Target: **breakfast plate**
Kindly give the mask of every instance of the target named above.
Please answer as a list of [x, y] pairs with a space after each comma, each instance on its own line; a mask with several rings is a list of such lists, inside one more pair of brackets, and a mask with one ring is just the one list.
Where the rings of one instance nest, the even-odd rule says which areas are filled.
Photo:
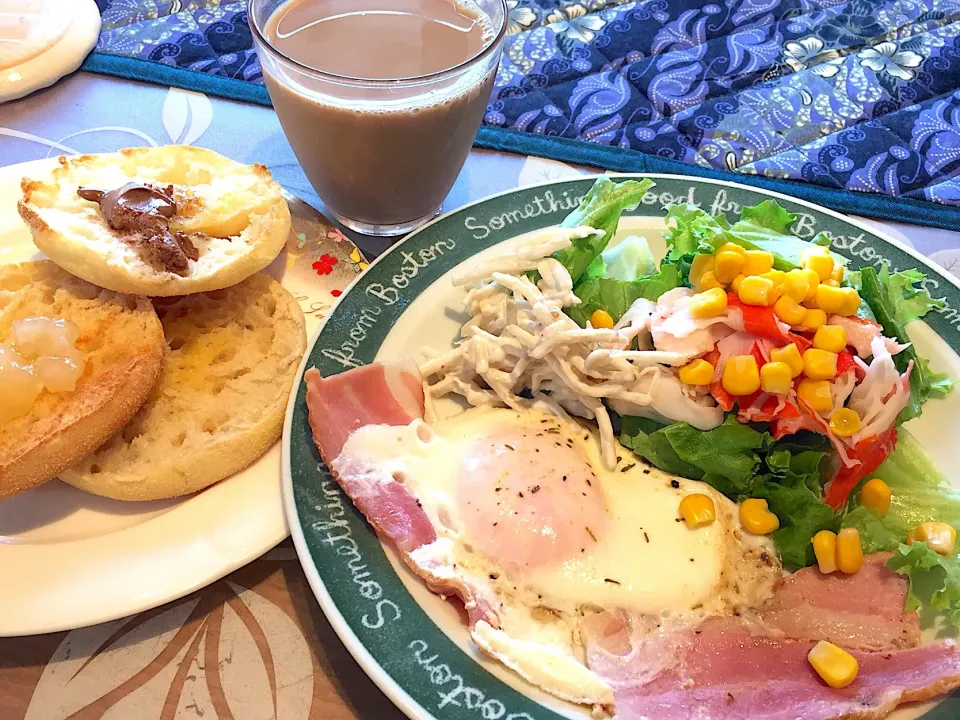
[[[328, 472], [311, 437], [303, 380], [296, 384], [288, 410], [283, 439], [283, 496], [296, 548], [316, 598], [348, 649], [384, 692], [411, 718], [588, 718], [591, 711], [552, 698], [480, 654], [471, 641], [462, 612], [430, 591], [378, 538]], [[315, 366], [325, 378], [375, 361], [418, 358], [425, 345], [441, 350], [451, 347], [467, 317], [462, 310], [463, 291], [450, 283], [453, 272], [475, 266], [492, 247], [503, 250], [533, 231], [558, 225], [578, 204], [594, 181], [588, 178], [528, 187], [485, 199], [437, 219], [385, 253], [348, 289], [322, 329], [314, 335], [299, 373]], [[649, 177], [657, 183], [635, 210], [624, 213], [616, 239], [631, 233], [645, 238], [655, 256], [663, 256], [664, 204], [693, 203], [714, 214], [727, 213], [734, 219], [742, 208], [773, 198], [798, 217], [791, 232], [808, 240], [823, 230], [831, 235], [834, 249], [852, 259], [851, 269], [888, 262], [894, 269], [923, 268], [927, 290], [946, 301], [942, 310], [910, 325], [910, 337], [920, 354], [931, 359], [931, 368], [960, 379], [960, 288], [955, 280], [913, 250], [870, 228], [867, 224], [790, 197], [724, 182], [665, 175]], [[960, 458], [952, 423], [960, 411], [960, 396], [953, 392], [906, 425], [942, 469], [956, 467]], [[902, 707], [890, 717], [948, 718], [960, 713], [960, 698], [954, 697]], [[455, 411], [451, 400], [451, 407], [436, 407], [440, 417]]]
[[[279, 478], [280, 450], [277, 444], [250, 467], [200, 493], [176, 500], [127, 503], [88, 494], [55, 480], [25, 493], [0, 501], [0, 569], [4, 578], [0, 601], [0, 636], [27, 635], [82, 627], [133, 614], [183, 596], [252, 561], [284, 539], [288, 532], [282, 509]], [[308, 334], [314, 332], [342, 290], [366, 265], [356, 248], [324, 218], [299, 199], [288, 197], [294, 225], [283, 252], [267, 270], [292, 293], [305, 314]], [[0, 265], [41, 258], [15, 208], [21, 178], [43, 172], [56, 161], [44, 160], [0, 169]]]

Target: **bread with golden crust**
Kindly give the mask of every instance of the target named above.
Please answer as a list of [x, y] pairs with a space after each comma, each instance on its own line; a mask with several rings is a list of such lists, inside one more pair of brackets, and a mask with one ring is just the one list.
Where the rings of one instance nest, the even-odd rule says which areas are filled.
[[154, 300], [169, 346], [166, 364], [154, 394], [127, 426], [86, 459], [60, 474], [61, 480], [91, 493], [122, 500], [155, 500], [191, 494], [232, 475], [255, 461], [280, 438], [287, 401], [306, 345], [304, 316], [295, 299], [278, 283], [261, 272], [233, 288], [178, 298]]
[[[119, 292], [157, 296], [176, 296], [231, 287], [263, 269], [280, 254], [291, 228], [290, 212], [281, 190], [264, 165], [244, 165], [205, 149], [186, 146], [165, 146], [154, 148], [128, 148], [115, 153], [59, 158], [58, 166], [43, 177], [23, 178], [18, 212], [30, 228], [37, 247], [62, 268], [94, 284]], [[157, 268], [142, 258], [129, 235], [111, 228], [97, 203], [78, 197], [77, 190], [82, 186], [107, 191], [135, 182], [164, 187], [172, 184], [178, 208], [169, 229], [187, 234], [200, 254], [183, 275]]]
[[148, 298], [121, 294], [104, 290], [71, 275], [47, 260], [13, 265], [0, 265], [0, 345], [10, 340], [14, 320], [38, 316], [68, 320], [80, 328], [75, 347], [84, 354], [85, 368], [74, 392], [42, 392], [29, 414], [0, 423], [0, 499], [34, 487], [56, 477], [59, 472], [83, 459], [126, 424], [148, 398], [158, 380], [164, 361], [166, 346], [160, 322]]

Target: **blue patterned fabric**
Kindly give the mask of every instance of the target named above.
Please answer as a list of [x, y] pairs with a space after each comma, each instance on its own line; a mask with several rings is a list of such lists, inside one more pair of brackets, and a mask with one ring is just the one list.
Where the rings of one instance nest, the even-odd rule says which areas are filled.
[[[600, 0], [506, 0], [510, 10], [509, 38], [484, 121], [487, 126], [628, 149], [697, 166], [769, 178], [792, 179], [824, 187], [960, 205], [960, 0], [728, 0], [704, 3], [700, 0], [645, 0], [623, 3]], [[253, 51], [243, 2], [156, 0], [98, 0], [105, 24], [97, 50], [262, 84], [261, 72]]]
[[262, 75], [253, 46], [244, 1], [194, 0], [96, 0], [101, 11], [102, 27], [96, 50], [110, 54], [134, 57], [214, 75], [239, 79], [262, 84]]

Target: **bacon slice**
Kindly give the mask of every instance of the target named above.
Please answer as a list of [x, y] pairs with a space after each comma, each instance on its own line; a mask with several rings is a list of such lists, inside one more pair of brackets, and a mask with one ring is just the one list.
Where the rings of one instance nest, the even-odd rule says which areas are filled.
[[[423, 392], [416, 364], [370, 364], [324, 379], [314, 367], [305, 372], [308, 414], [314, 440], [324, 462], [331, 468], [349, 435], [362, 426], [371, 424], [406, 425], [423, 415]], [[388, 477], [385, 482], [370, 482], [359, 468], [346, 467], [334, 476], [356, 506], [381, 535], [392, 541], [401, 551], [410, 552], [436, 539], [436, 533], [427, 516], [405, 486]]]
[[885, 564], [893, 553], [878, 553], [868, 557], [862, 569], [854, 576], [855, 582], [851, 582], [851, 577], [838, 574], [823, 575], [814, 567], [802, 569], [784, 580], [773, 597], [757, 613], [763, 624], [781, 633], [786, 639], [807, 641], [826, 640], [847, 648], [876, 651], [916, 647], [920, 641], [920, 625], [917, 613], [904, 613], [908, 586], [903, 577], [888, 569]]
[[313, 438], [325, 461], [336, 458], [350, 434], [360, 427], [370, 424], [407, 425], [414, 419], [423, 417], [424, 399], [421, 378], [415, 362], [411, 361], [399, 363], [375, 363], [325, 378], [314, 367], [307, 370], [304, 376], [307, 387], [307, 404]]
[[[870, 556], [861, 572], [851, 576], [821, 576], [815, 568], [799, 571], [781, 584], [770, 601], [756, 612], [734, 617], [709, 619], [697, 627], [643, 628], [643, 620], [608, 611], [585, 619], [580, 628], [588, 647], [588, 665], [614, 687], [618, 718], [672, 720], [702, 717], [714, 720], [777, 720], [843, 718], [883, 718], [900, 703], [930, 698], [960, 685], [960, 650], [952, 640], [919, 647], [919, 622], [915, 613], [903, 613], [907, 581], [884, 568], [888, 554]], [[805, 657], [816, 640], [826, 639], [848, 648], [857, 658], [861, 668], [854, 684], [843, 690], [830, 689], [814, 672]]]
[[305, 372], [308, 414], [314, 440], [322, 459], [343, 490], [381, 537], [395, 546], [406, 563], [438, 594], [455, 594], [462, 599], [472, 627], [482, 618], [495, 628], [500, 626], [495, 610], [495, 600], [480, 587], [470, 583], [467, 578], [433, 570], [410, 557], [416, 550], [437, 540], [436, 531], [416, 498], [395, 478], [370, 471], [361, 458], [347, 458], [340, 455], [347, 438], [358, 429], [367, 425], [405, 426], [423, 417], [424, 401], [421, 378], [416, 363], [374, 363], [323, 379], [314, 367]]
[[[952, 640], [912, 649], [889, 652], [854, 652], [860, 667], [856, 681], [842, 691], [829, 688], [808, 665], [807, 654], [814, 643], [780, 641], [735, 631], [705, 629], [689, 637], [677, 655], [676, 663], [642, 686], [614, 682], [618, 718], [630, 719], [684, 720], [703, 717], [713, 720], [825, 720], [829, 718], [855, 718], [862, 720], [885, 717], [900, 703], [930, 698], [960, 685], [960, 651]], [[600, 675], [613, 680], [600, 669]]]

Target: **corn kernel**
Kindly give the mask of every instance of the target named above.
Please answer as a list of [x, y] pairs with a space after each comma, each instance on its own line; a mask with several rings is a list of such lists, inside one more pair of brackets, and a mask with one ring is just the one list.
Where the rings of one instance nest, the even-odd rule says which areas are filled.
[[862, 568], [864, 559], [859, 531], [854, 527], [842, 528], [837, 536], [837, 566], [840, 571], [846, 574], [854, 574]]
[[703, 319], [716, 317], [725, 313], [727, 309], [728, 300], [726, 292], [722, 288], [716, 287], [699, 293], [692, 298], [689, 306], [689, 310], [692, 317], [696, 319]]
[[723, 252], [727, 251], [736, 253], [740, 255], [746, 260], [746, 249], [739, 245], [735, 243], [731, 242], [725, 242], [718, 250], [718, 252]]
[[832, 379], [836, 376], [837, 368], [837, 361], [838, 357], [836, 353], [814, 348], [809, 348], [803, 354], [804, 372], [807, 377], [813, 380], [828, 380]]
[[823, 325], [816, 330], [813, 340], [813, 347], [819, 349], [826, 350], [831, 352], [838, 353], [845, 349], [847, 342], [846, 331], [844, 327], [836, 325]]
[[718, 281], [725, 284], [733, 281], [743, 270], [745, 263], [745, 257], [743, 253], [739, 253], [727, 250], [722, 250], [716, 253], [714, 271]]
[[695, 493], [686, 496], [682, 499], [679, 505], [679, 511], [688, 527], [693, 528], [705, 526], [714, 522], [716, 518], [715, 505], [713, 499], [708, 495], [699, 493]]
[[764, 364], [760, 369], [761, 387], [764, 392], [778, 394], [786, 394], [791, 390], [792, 384], [792, 373], [790, 368], [786, 363], [773, 361]]
[[736, 396], [750, 395], [760, 389], [760, 379], [759, 370], [756, 359], [751, 355], [731, 356], [725, 365], [721, 381], [724, 389], [729, 393]]
[[824, 282], [830, 279], [835, 265], [833, 258], [828, 249], [818, 246], [805, 251], [801, 256], [801, 267], [812, 270], [816, 272], [820, 281]]
[[859, 668], [856, 658], [849, 653], [837, 646], [826, 641], [820, 641], [808, 652], [808, 661], [820, 677], [832, 688], [839, 689], [847, 687], [856, 679]]
[[770, 273], [766, 273], [758, 277], [770, 280], [774, 283], [773, 289], [768, 296], [767, 301], [767, 305], [774, 305], [779, 298], [783, 295], [782, 288], [782, 283], [777, 282], [771, 275]]
[[931, 521], [922, 523], [908, 535], [908, 544], [915, 542], [925, 542], [929, 548], [942, 555], [953, 555], [956, 551], [956, 530], [947, 523]]
[[745, 254], [746, 256], [746, 262], [743, 271], [744, 274], [749, 276], [754, 275], [760, 275], [769, 271], [773, 268], [774, 259], [773, 254], [767, 251], [755, 250], [747, 250]]
[[771, 270], [764, 273], [760, 274], [760, 277], [764, 277], [771, 280], [775, 286], [780, 286], [784, 282], [786, 275], [785, 271], [775, 270]]
[[681, 382], [688, 385], [708, 385], [713, 381], [715, 370], [714, 366], [710, 363], [702, 359], [696, 359], [681, 368], [678, 373]]
[[699, 277], [694, 285], [694, 289], [698, 292], [702, 292], [711, 289], [724, 287], [717, 279], [713, 270], [705, 270]]
[[822, 282], [817, 288], [815, 298], [816, 306], [828, 314], [841, 314], [843, 310], [847, 307], [848, 302], [847, 295], [843, 289], [832, 287]]
[[774, 311], [778, 318], [789, 325], [799, 325], [805, 318], [808, 311], [787, 295], [783, 295], [774, 303]]
[[696, 286], [702, 274], [706, 271], [713, 271], [715, 266], [715, 259], [713, 254], [699, 254], [694, 257], [691, 263], [689, 278], [691, 285]]
[[830, 416], [829, 426], [834, 435], [838, 437], [849, 437], [856, 434], [860, 430], [861, 422], [859, 415], [853, 410], [848, 408], [840, 408]]
[[830, 388], [830, 383], [826, 381], [819, 381], [805, 378], [797, 385], [797, 393], [800, 398], [816, 412], [821, 413], [832, 409], [833, 405]]
[[841, 282], [844, 278], [845, 272], [844, 266], [839, 263], [835, 263], [835, 266], [831, 274], [831, 279]]
[[865, 483], [861, 489], [859, 498], [860, 504], [867, 508], [870, 512], [879, 517], [884, 517], [889, 511], [891, 500], [891, 492], [889, 486], [882, 480], [878, 478], [872, 478]]
[[811, 244], [799, 253], [799, 259], [802, 266], [807, 257], [812, 256], [830, 256], [830, 250], [827, 246], [819, 244]]
[[840, 288], [840, 290], [843, 294], [844, 298], [844, 306], [839, 314], [845, 316], [857, 315], [856, 314], [861, 304], [861, 299], [856, 289], [847, 287], [849, 288]]
[[773, 304], [775, 300], [775, 285], [770, 279], [751, 275], [744, 278], [738, 291], [738, 298], [745, 304], [759, 306], [768, 306]]
[[743, 501], [740, 506], [739, 515], [741, 525], [752, 534], [765, 535], [772, 533], [779, 528], [779, 520], [775, 514], [769, 511], [767, 500], [751, 498]]
[[740, 289], [743, 281], [746, 277], [745, 275], [741, 274], [736, 276], [730, 284], [730, 286], [735, 293], [739, 294]]
[[786, 273], [781, 286], [782, 293], [799, 304], [805, 300], [810, 289], [809, 279], [804, 271], [799, 269], [795, 269]]
[[597, 309], [591, 314], [590, 323], [593, 328], [600, 329], [613, 329], [614, 323], [612, 316], [605, 310], [601, 309]]
[[826, 324], [827, 318], [826, 312], [820, 309], [809, 309], [806, 314], [803, 320], [797, 327], [803, 331], [814, 332], [820, 327]]
[[820, 283], [819, 276], [816, 272], [810, 269], [804, 268], [798, 271], [804, 274], [808, 282], [808, 289], [804, 299], [804, 303], [810, 303], [815, 301], [816, 290]]
[[837, 558], [836, 554], [837, 536], [834, 532], [827, 530], [821, 530], [813, 537], [812, 542], [819, 570], [824, 574], [829, 574], [837, 571]]
[[822, 284], [835, 288], [840, 288], [840, 282], [831, 278], [827, 279]]
[[775, 348], [770, 351], [770, 355], [771, 361], [784, 363], [791, 369], [791, 377], [796, 377], [803, 372], [803, 360], [798, 348], [794, 342], [779, 348]]

